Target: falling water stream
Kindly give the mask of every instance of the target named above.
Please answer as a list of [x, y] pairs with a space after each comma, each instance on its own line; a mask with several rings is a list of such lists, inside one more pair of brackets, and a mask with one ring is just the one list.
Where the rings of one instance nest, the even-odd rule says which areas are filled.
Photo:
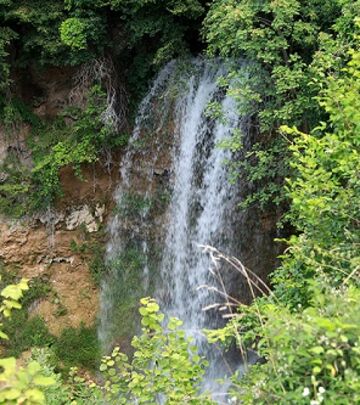
[[[202, 250], [201, 245], [210, 245], [222, 250], [232, 252], [232, 233], [234, 226], [235, 191], [230, 183], [227, 162], [231, 161], [232, 155], [230, 151], [218, 145], [230, 137], [235, 129], [240, 128], [246, 133], [246, 120], [239, 116], [234, 98], [228, 96], [225, 88], [219, 85], [219, 80], [226, 74], [227, 68], [223, 62], [194, 59], [183, 72], [177, 62], [171, 62], [161, 71], [140, 106], [134, 130], [121, 169], [121, 182], [116, 192], [115, 198], [119, 206], [130, 189], [142, 178], [142, 195], [145, 199], [154, 194], [154, 183], [157, 179], [155, 167], [160, 153], [166, 148], [170, 158], [168, 185], [170, 197], [167, 202], [159, 231], [162, 235], [156, 269], [157, 278], [153, 294], [159, 301], [166, 315], [183, 319], [185, 331], [194, 338], [201, 351], [210, 361], [209, 371], [206, 378], [208, 387], [212, 385], [215, 378], [224, 377], [228, 365], [222, 361], [222, 353], [216, 352], [207, 344], [201, 329], [216, 327], [221, 321], [219, 314], [203, 310], [221, 298], [208, 287], [216, 285], [216, 281], [209, 271], [211, 264], [209, 256]], [[156, 225], [148, 205], [144, 204], [140, 211], [140, 220], [134, 225], [126, 226], [120, 215], [115, 215], [109, 225], [110, 240], [106, 254], [110, 261], [127, 249], [130, 240], [135, 241], [143, 256], [141, 267], [142, 293], [148, 295], [150, 266], [148, 256], [151, 249], [151, 229]], [[114, 314], [116, 310], [116, 283], [124, 280], [117, 277], [117, 268], [111, 278], [104, 281], [101, 296], [101, 322], [99, 333], [101, 340], [107, 344], [114, 340]], [[146, 131], [152, 133], [152, 152], [140, 151], [138, 145]], [[217, 118], [208, 115], [210, 106], [216, 106]]]

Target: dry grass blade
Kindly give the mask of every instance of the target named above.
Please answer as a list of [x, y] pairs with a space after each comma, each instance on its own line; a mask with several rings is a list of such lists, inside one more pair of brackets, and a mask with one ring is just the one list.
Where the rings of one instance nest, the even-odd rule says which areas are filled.
[[[226, 288], [223, 277], [221, 273], [221, 265], [225, 263], [229, 265], [233, 269], [244, 277], [251, 294], [259, 321], [262, 328], [264, 329], [264, 320], [258, 305], [255, 292], [268, 296], [276, 302], [276, 298], [265, 282], [255, 273], [244, 266], [238, 258], [234, 257], [229, 257], [212, 246], [204, 245], [200, 245], [204, 252], [210, 255], [212, 266], [209, 270], [211, 274], [215, 277], [219, 284], [221, 289], [211, 285], [200, 285], [198, 289], [206, 288], [210, 291], [215, 292], [226, 299], [222, 306], [217, 303], [212, 305], [208, 305], [205, 310], [215, 309], [228, 312], [222, 315], [223, 319], [236, 320], [241, 318], [241, 314], [233, 311], [234, 307], [239, 307], [241, 302], [229, 294]], [[243, 359], [245, 368], [248, 368], [247, 353], [247, 349], [244, 345], [241, 335], [239, 331], [237, 322], [234, 322], [229, 325], [233, 325], [235, 338]], [[272, 358], [268, 358], [276, 374], [277, 374], [275, 363]]]

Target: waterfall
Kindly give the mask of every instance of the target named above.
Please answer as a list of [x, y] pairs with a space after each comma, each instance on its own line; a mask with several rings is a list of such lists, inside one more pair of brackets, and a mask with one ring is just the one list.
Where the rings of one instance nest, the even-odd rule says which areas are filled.
[[[218, 313], [204, 312], [204, 307], [224, 300], [208, 286], [216, 286], [216, 280], [209, 271], [211, 265], [209, 256], [203, 252], [201, 245], [210, 245], [234, 254], [232, 236], [236, 220], [236, 192], [230, 183], [227, 162], [232, 160], [232, 152], [218, 145], [231, 136], [234, 130], [241, 128], [246, 133], [246, 120], [238, 115], [236, 102], [219, 83], [228, 70], [222, 61], [208, 61], [198, 58], [187, 64], [173, 61], [162, 70], [140, 106], [136, 124], [121, 169], [121, 183], [115, 194], [117, 206], [122, 208], [129, 195], [134, 197], [132, 208], [136, 205], [138, 209], [133, 219], [129, 213], [116, 213], [109, 225], [110, 239], [106, 255], [111, 266], [110, 276], [103, 283], [101, 297], [101, 324], [99, 330], [100, 339], [106, 345], [119, 341], [123, 324], [117, 325], [117, 312], [121, 297], [118, 291], [121, 283], [127, 283], [127, 266], [116, 261], [116, 257], [124, 257], [126, 250], [135, 247], [141, 259], [136, 267], [131, 264], [132, 278], [136, 272], [136, 293], [130, 291], [131, 285], [121, 287], [122, 292], [137, 298], [143, 295], [151, 295], [156, 297], [166, 315], [180, 318], [188, 335], [193, 336], [202, 353], [210, 358], [210, 369], [207, 378], [211, 386], [212, 378], [224, 376], [227, 365], [221, 365], [221, 356], [206, 345], [201, 329], [219, 326], [222, 321]], [[209, 115], [209, 106], [217, 109], [216, 117]], [[165, 194], [168, 198], [158, 197]]]

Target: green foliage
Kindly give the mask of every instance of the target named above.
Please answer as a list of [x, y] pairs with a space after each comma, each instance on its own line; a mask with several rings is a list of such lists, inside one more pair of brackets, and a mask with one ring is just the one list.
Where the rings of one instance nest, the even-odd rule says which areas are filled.
[[[24, 291], [28, 290], [28, 281], [25, 279], [21, 279], [19, 283], [15, 284], [9, 284], [1, 289], [0, 295], [2, 300], [0, 306], [0, 310], [1, 320], [10, 318], [14, 309], [21, 309], [21, 305], [18, 301], [23, 297]], [[8, 335], [3, 330], [3, 323], [0, 323], [0, 338], [8, 340]], [[0, 279], [1, 282], [1, 276]]]
[[[0, 376], [0, 403], [8, 405], [13, 404], [41, 405], [45, 403], [45, 397], [42, 391], [43, 387], [51, 386], [54, 382], [53, 378], [49, 377], [43, 375], [40, 365], [34, 361], [30, 362], [26, 367], [18, 367], [14, 357], [0, 358], [0, 365], [1, 369]], [[23, 279], [17, 284], [10, 284], [1, 290], [0, 294], [3, 299], [0, 308], [1, 317], [10, 318], [15, 315], [11, 312], [15, 309], [22, 309], [19, 300], [23, 297], [24, 291], [28, 291], [28, 285], [27, 280]], [[9, 340], [9, 335], [0, 330], [0, 338]], [[0, 326], [2, 330], [3, 325], [1, 322]]]
[[151, 2], [144, 0], [112, 0], [112, 6], [116, 9], [121, 10], [125, 23], [125, 28], [128, 33], [128, 46], [138, 46], [141, 41], [148, 40], [148, 38], [156, 38], [157, 44], [153, 54], [153, 63], [160, 65], [167, 61], [176, 55], [179, 55], [185, 48], [184, 36], [188, 28], [185, 23], [186, 20], [193, 20], [201, 16], [204, 10], [201, 4], [198, 0], [189, 0], [185, 1], [172, 0], [160, 1], [156, 0]]
[[96, 370], [100, 356], [100, 350], [95, 326], [89, 328], [82, 324], [79, 328], [68, 328], [64, 329], [59, 337], [53, 345], [53, 349], [56, 355], [67, 370], [73, 366], [78, 366], [92, 371]]
[[140, 335], [133, 338], [132, 345], [134, 352], [131, 360], [116, 347], [109, 356], [104, 356], [101, 361], [100, 369], [104, 382], [100, 385], [93, 382], [89, 384], [77, 374], [77, 368], [70, 371], [71, 384], [69, 390], [78, 404], [91, 400], [93, 404], [123, 404], [131, 403], [146, 404], [152, 403], [177, 404], [215, 404], [206, 393], [200, 393], [200, 386], [207, 362], [197, 354], [197, 349], [192, 344], [191, 338], [186, 337], [185, 333], [181, 328], [182, 322], [175, 318], [171, 318], [164, 323], [164, 316], [160, 311], [157, 302], [150, 298], [142, 298], [140, 310], [142, 329]]
[[143, 94], [147, 87], [148, 81], [161, 66], [173, 58], [187, 54], [193, 38], [197, 39], [201, 21], [200, 19], [204, 12], [203, 2], [198, 0], [188, 0], [184, 1], [174, 0], [161, 1], [157, 0], [152, 1], [142, 0], [111, 0], [111, 7], [119, 13], [123, 22], [124, 37], [120, 39], [124, 51], [131, 52], [124, 55], [126, 59], [133, 61], [129, 65], [127, 77], [129, 89], [136, 102]]
[[[23, 290], [22, 301], [22, 309], [28, 309], [31, 304], [40, 299], [47, 297], [52, 291], [52, 287], [47, 277], [45, 276], [39, 276], [27, 281], [28, 289]], [[0, 288], [5, 286], [9, 284], [14, 284], [18, 279], [19, 268], [15, 266], [16, 267], [5, 266], [0, 261], [0, 278], [1, 276]]]
[[[21, 0], [16, 2], [12, 1], [0, 3], [0, 17], [2, 28], [0, 65], [2, 70], [8, 74], [11, 66], [8, 59], [5, 59], [11, 46], [17, 48], [19, 53], [15, 60], [15, 65], [27, 68], [32, 64], [35, 56], [35, 61], [38, 66], [51, 65], [74, 65], [88, 61], [101, 53], [103, 49], [103, 35], [98, 35], [103, 32], [105, 21], [99, 16], [93, 16], [93, 19], [85, 13], [82, 17], [87, 17], [92, 24], [93, 33], [99, 36], [98, 42], [91, 41], [88, 45], [92, 45], [92, 49], [76, 48], [72, 48], [63, 43], [60, 37], [60, 27], [62, 22], [67, 19], [68, 15], [66, 8], [62, 2], [51, 0], [45, 3], [39, 0]], [[1, 85], [4, 89], [8, 88], [9, 82], [5, 80], [1, 77]], [[69, 30], [67, 33], [69, 38]]]
[[53, 291], [52, 287], [47, 277], [38, 276], [32, 279], [28, 282], [29, 288], [24, 294], [22, 301], [23, 307], [28, 308], [31, 304], [40, 299], [48, 297]]
[[54, 382], [53, 378], [44, 376], [40, 365], [36, 362], [31, 362], [25, 367], [18, 369], [15, 358], [5, 358], [0, 360], [0, 365], [3, 370], [0, 374], [0, 381], [2, 385], [0, 391], [0, 403], [8, 405], [15, 404], [38, 405], [45, 404], [45, 397], [42, 390], [45, 387], [51, 386]]
[[6, 102], [0, 99], [1, 122], [4, 127], [6, 135], [9, 137], [16, 136], [17, 127], [20, 123], [24, 123], [36, 127], [40, 124], [40, 120], [23, 101], [17, 98], [13, 98]]
[[48, 405], [60, 405], [70, 404], [85, 405], [89, 404], [94, 405], [102, 405], [105, 403], [102, 399], [100, 390], [93, 389], [94, 383], [91, 384], [82, 377], [80, 377], [77, 368], [73, 368], [70, 370], [68, 378], [65, 380], [63, 376], [57, 372], [57, 363], [58, 361], [51, 349], [41, 349], [32, 349], [30, 361], [37, 361], [40, 365], [44, 376], [53, 378], [54, 384], [50, 386], [44, 387], [42, 391], [46, 398], [45, 403]]
[[[95, 370], [99, 359], [99, 347], [95, 328], [87, 328], [83, 325], [78, 328], [70, 328], [64, 329], [59, 339], [51, 335], [43, 318], [39, 316], [29, 316], [28, 307], [37, 300], [48, 296], [52, 291], [51, 287], [47, 279], [39, 278], [35, 278], [29, 282], [30, 288], [23, 295], [23, 308], [17, 311], [4, 324], [4, 332], [12, 338], [3, 343], [7, 355], [16, 357], [20, 356], [23, 352], [37, 348], [45, 348], [52, 347], [56, 355], [56, 362], [61, 363], [67, 372], [71, 366], [77, 366], [86, 368], [90, 370]], [[67, 309], [59, 303], [54, 316], [63, 316]], [[4, 293], [8, 294], [7, 289]]]
[[[52, 122], [47, 123], [38, 121], [22, 104], [15, 103], [11, 109], [8, 105], [5, 109], [9, 112], [4, 115], [4, 121], [10, 128], [17, 123], [29, 123], [33, 126], [31, 134], [27, 139], [28, 146], [31, 150], [34, 166], [31, 170], [21, 162], [18, 156], [14, 153], [8, 156], [1, 169], [7, 176], [5, 180], [0, 186], [0, 211], [6, 215], [18, 217], [46, 207], [54, 202], [56, 198], [62, 195], [60, 179], [60, 169], [65, 166], [72, 166], [76, 174], [81, 177], [81, 164], [96, 162], [104, 148], [117, 147], [127, 141], [123, 134], [117, 135], [109, 124], [104, 123], [102, 115], [106, 107], [106, 96], [98, 84], [91, 88], [86, 108], [82, 112], [79, 108], [66, 111], [59, 117]], [[76, 121], [71, 125], [67, 125], [64, 119], [69, 115]]]
[[[29, 194], [32, 188], [31, 181], [31, 168], [23, 163], [20, 148], [14, 148], [8, 152], [7, 157], [0, 163], [0, 171], [4, 177], [0, 184], [0, 212], [7, 216], [17, 218], [23, 216], [27, 213], [29, 208], [28, 204]], [[5, 138], [11, 139], [18, 137], [17, 132], [21, 124], [29, 124], [34, 128], [38, 128], [40, 121], [21, 100], [13, 99], [7, 103], [0, 102], [0, 121], [3, 127]]]
[[[337, 57], [332, 60], [333, 66], [321, 66], [330, 69], [338, 69], [346, 58], [346, 52], [353, 40], [352, 35], [356, 28], [353, 19], [360, 11], [360, 5], [358, 1], [335, 2], [330, 0], [320, 3], [316, 1], [304, 2], [286, 0], [282, 1], [268, 1], [258, 2], [230, 0], [219, 0], [214, 2], [205, 20], [205, 34], [211, 54], [219, 53], [224, 56], [238, 56], [242, 54], [250, 60], [260, 64], [264, 70], [265, 87], [260, 88], [262, 104], [259, 114], [264, 129], [268, 130], [280, 123], [304, 125], [304, 116], [310, 118], [313, 109], [318, 110], [316, 104], [312, 99], [313, 91], [309, 85], [315, 78], [320, 80], [319, 73], [313, 68], [319, 53], [333, 51], [333, 49], [323, 49], [323, 39], [334, 40], [331, 36], [334, 32], [338, 35]], [[344, 27], [352, 29], [345, 31]]]
[[[148, 80], [155, 72], [154, 65], [159, 66], [170, 59], [186, 52], [192, 37], [196, 38], [204, 11], [203, 2], [198, 0], [181, 1], [177, 0], [155, 1], [129, 0], [68, 1], [48, 0], [45, 5], [41, 0], [17, 1], [2, 1], [0, 5], [0, 72], [2, 73], [0, 81], [0, 90], [7, 91], [10, 87], [10, 70], [18, 66], [29, 68], [34, 62], [38, 66], [53, 65], [57, 66], [78, 65], [108, 54], [114, 55], [120, 62], [131, 85], [132, 92], [138, 95], [146, 88]], [[9, 54], [11, 47], [17, 50], [15, 58], [10, 61]]]
[[4, 326], [4, 330], [7, 335], [11, 336], [11, 339], [4, 344], [5, 350], [7, 355], [17, 357], [21, 355], [24, 352], [34, 347], [46, 347], [52, 345], [55, 341], [55, 337], [51, 335], [43, 318], [38, 316], [29, 317], [26, 309], [24, 309], [15, 313], [10, 320], [7, 321]]
[[83, 21], [78, 18], [73, 17], [66, 20], [61, 23], [60, 30], [61, 38], [62, 42], [68, 46], [79, 49], [86, 49], [87, 44], [85, 31], [86, 29], [86, 25]]
[[162, 324], [165, 316], [159, 312], [159, 306], [152, 298], [142, 298], [140, 310], [142, 329], [141, 335], [133, 338], [132, 345], [135, 350], [132, 361], [116, 347], [111, 355], [103, 357], [100, 369], [106, 378], [104, 387], [106, 400], [114, 404], [136, 403], [141, 404], [155, 403], [178, 404], [209, 404], [213, 403], [206, 394], [199, 394], [199, 387], [206, 363], [197, 353], [197, 349], [191, 344], [191, 339], [186, 338], [184, 331], [180, 330], [182, 322], [175, 318], [170, 318], [164, 328]]
[[276, 138], [267, 142], [267, 145], [258, 143], [253, 145], [251, 150], [245, 154], [245, 160], [233, 164], [233, 171], [236, 165], [237, 172], [232, 175], [236, 178], [242, 173], [246, 173], [246, 179], [250, 184], [254, 191], [245, 198], [240, 204], [240, 208], [246, 208], [253, 204], [257, 204], [262, 209], [268, 208], [270, 204], [279, 205], [283, 203], [284, 185], [285, 176], [289, 174], [287, 167], [284, 163], [285, 158], [289, 154], [286, 149], [287, 145], [283, 138]]
[[360, 390], [359, 313], [360, 290], [353, 288], [337, 290], [325, 286], [320, 287], [314, 284], [312, 306], [302, 312], [293, 314], [287, 308], [275, 303], [261, 307], [262, 325], [256, 329], [262, 333], [256, 345], [259, 355], [266, 360], [265, 364], [252, 366], [242, 379], [235, 380], [235, 386], [232, 393], [245, 404], [287, 404], [291, 403], [302, 404], [357, 404], [360, 400], [359, 394]]
[[14, 309], [21, 309], [21, 305], [18, 301], [23, 297], [24, 291], [28, 290], [28, 280], [22, 279], [19, 283], [15, 284], [11, 284], [5, 287], [0, 293], [2, 300], [0, 308], [0, 313], [6, 318], [10, 318]]
[[324, 81], [325, 85], [318, 98], [320, 104], [329, 115], [328, 123], [321, 122], [309, 135], [294, 128], [282, 127], [283, 131], [294, 138], [290, 149], [292, 153], [291, 161], [295, 174], [287, 183], [291, 206], [288, 217], [299, 234], [288, 239], [288, 248], [282, 258], [282, 265], [273, 273], [274, 294], [255, 300], [250, 307], [239, 307], [239, 313], [224, 329], [208, 332], [209, 340], [227, 342], [234, 338], [243, 351], [250, 347], [258, 352], [263, 361], [251, 367], [242, 379], [234, 378], [234, 386], [231, 394], [245, 404], [350, 404], [360, 403], [359, 300], [360, 296], [359, 279], [360, 252], [358, 223], [360, 202], [359, 161], [359, 128], [360, 54], [357, 46], [350, 53], [350, 61], [340, 76], [328, 74]]
[[17, 217], [48, 206], [61, 194], [59, 171], [64, 165], [72, 165], [78, 174], [82, 164], [96, 161], [104, 147], [110, 149], [126, 143], [126, 136], [113, 136], [109, 127], [101, 121], [104, 98], [99, 89], [93, 89], [88, 108], [83, 113], [76, 111], [65, 113], [66, 118], [78, 120], [72, 125], [66, 125], [60, 116], [54, 123], [38, 119], [36, 123], [25, 119], [13, 105], [15, 94], [23, 91], [22, 86], [11, 88], [10, 76], [16, 76], [20, 84], [27, 70], [38, 72], [34, 76], [41, 75], [41, 67], [54, 66], [80, 65], [108, 54], [113, 55], [115, 63], [120, 65], [126, 83], [134, 97], [131, 104], [136, 105], [137, 97], [142, 95], [150, 79], [160, 65], [172, 58], [187, 52], [189, 39], [196, 38], [204, 8], [201, 1], [195, 0], [180, 1], [176, 0], [158, 1], [129, 1], [125, 0], [73, 1], [60, 2], [53, 0], [44, 3], [38, 0], [23, 0], [15, 2], [8, 0], [0, 3], [0, 73], [0, 120], [14, 136], [22, 123], [30, 123], [33, 131], [28, 139], [36, 165], [31, 172], [17, 155], [18, 163], [5, 169], [3, 173], [10, 174], [0, 186], [0, 211], [6, 215]]
[[0, 171], [5, 174], [4, 181], [0, 185], [0, 212], [9, 217], [13, 217], [18, 218], [25, 215], [28, 209], [28, 199], [31, 188], [31, 173], [30, 169], [21, 163], [16, 153], [9, 153], [9, 154], [1, 166], [0, 164]]
[[295, 129], [284, 128], [285, 131], [297, 135], [291, 149], [293, 153], [292, 164], [298, 176], [288, 181], [289, 193], [292, 203], [289, 217], [293, 224], [302, 233], [289, 239], [289, 249], [283, 259], [283, 265], [275, 274], [274, 278], [279, 296], [291, 305], [306, 304], [306, 282], [319, 274], [328, 275], [335, 286], [344, 280], [350, 281], [360, 263], [358, 222], [360, 202], [360, 183], [358, 174], [360, 170], [360, 144], [358, 135], [360, 122], [359, 110], [360, 106], [358, 96], [360, 89], [360, 55], [358, 51], [352, 51], [352, 59], [339, 80], [329, 76], [328, 86], [322, 93], [319, 101], [329, 115], [329, 125], [323, 123], [309, 135], [300, 132]]
[[92, 381], [88, 381], [84, 378], [80, 376], [77, 368], [73, 367], [69, 373], [69, 378], [68, 382], [70, 391], [70, 398], [78, 404], [81, 405], [93, 404], [94, 405], [104, 405], [103, 395], [100, 388]]
[[[270, 203], [282, 204], [285, 192], [292, 205], [287, 217], [297, 232], [287, 242], [289, 246], [272, 278], [274, 295], [256, 300], [251, 306], [239, 308], [240, 314], [222, 330], [209, 332], [209, 340], [226, 342], [235, 337], [239, 345], [252, 346], [266, 362], [253, 366], [242, 380], [234, 379], [233, 395], [243, 403], [347, 404], [360, 402], [359, 307], [359, 184], [360, 82], [359, 26], [360, 0], [313, 0], [305, 2], [289, 0], [214, 0], [211, 4], [203, 27], [209, 54], [235, 58], [244, 57], [249, 62], [233, 68], [228, 77], [221, 79], [222, 85], [239, 103], [242, 115], [249, 116], [261, 139], [234, 164], [234, 170], [244, 173], [254, 193], [244, 201], [243, 206], [256, 202], [264, 207]], [[33, 126], [28, 141], [35, 164], [31, 171], [16, 153], [3, 163], [0, 171], [6, 175], [0, 186], [0, 211], [20, 216], [53, 203], [61, 193], [59, 170], [70, 164], [80, 177], [82, 164], [96, 161], [104, 147], [114, 147], [124, 142], [104, 121], [105, 96], [98, 85], [93, 88], [84, 112], [74, 108], [51, 122], [42, 122], [12, 97], [10, 76], [34, 65], [77, 65], [109, 52], [119, 61], [126, 60], [125, 77], [133, 94], [140, 94], [154, 70], [172, 57], [188, 53], [188, 43], [196, 37], [204, 11], [203, 2], [195, 0], [82, 0], [78, 1], [0, 0], [0, 117], [6, 136], [14, 136], [23, 122]], [[72, 385], [66, 388], [47, 387], [45, 391], [47, 404], [74, 401], [97, 404], [102, 390], [110, 403], [212, 403], [197, 390], [206, 366], [180, 328], [182, 322], [171, 318], [163, 327], [163, 317], [155, 301], [144, 298], [141, 302], [142, 334], [132, 340], [134, 355], [131, 361], [117, 349], [102, 361], [101, 369], [105, 374], [105, 386], [91, 388], [71, 371]], [[66, 329], [58, 340], [50, 335], [43, 320], [38, 317], [29, 318], [27, 308], [32, 302], [51, 293], [47, 282], [39, 279], [33, 282], [33, 290], [25, 294], [27, 282], [3, 288], [1, 309], [2, 317], [13, 315], [3, 328], [10, 340], [3, 345], [7, 351], [17, 355], [33, 346], [53, 345], [57, 356], [66, 369], [75, 364], [94, 371], [99, 353], [95, 330], [91, 328]], [[108, 266], [101, 259], [102, 251], [96, 252], [90, 269], [97, 281], [107, 267], [114, 277], [114, 325], [121, 325], [123, 336], [135, 333], [137, 303], [142, 293], [141, 280], [145, 259], [136, 242]], [[45, 403], [40, 387], [53, 381], [53, 370], [43, 363], [49, 380], [44, 380], [37, 365], [30, 363], [27, 369], [16, 371], [14, 359], [2, 359], [0, 378], [6, 382], [0, 389], [0, 403]], [[128, 195], [120, 205], [120, 214], [135, 219], [158, 204], [136, 195]], [[245, 147], [237, 130], [224, 146], [236, 153]], [[216, 102], [208, 107], [209, 115], [221, 120], [222, 114]], [[19, 299], [23, 296], [25, 307], [12, 315], [12, 310], [20, 308]], [[284, 177], [289, 177], [285, 190]], [[64, 310], [59, 305], [58, 316]]]
[[[259, 129], [261, 137], [264, 141], [260, 144], [262, 154], [273, 154], [275, 150], [272, 138], [279, 138], [278, 129], [280, 125], [296, 126], [302, 129], [310, 130], [326, 116], [315, 98], [325, 85], [327, 73], [331, 73], [335, 77], [339, 77], [348, 58], [348, 50], [355, 44], [354, 33], [359, 30], [354, 21], [355, 16], [360, 16], [360, 2], [351, 0], [339, 1], [326, 0], [322, 2], [314, 1], [304, 2], [288, 0], [280, 1], [217, 0], [213, 2], [204, 22], [204, 36], [208, 44], [208, 54], [235, 58], [244, 57], [248, 63], [240, 68], [235, 67], [230, 73], [228, 82], [232, 83], [231, 94], [240, 99], [242, 106], [247, 106], [243, 112], [252, 117], [253, 123]], [[287, 141], [275, 139], [276, 148], [282, 144], [281, 151], [276, 151], [277, 157], [274, 164], [273, 159], [258, 159], [265, 170], [256, 168], [251, 154], [245, 157], [245, 164], [240, 164], [250, 183], [253, 170], [260, 176], [253, 186], [254, 193], [244, 202], [245, 206], [254, 202], [265, 202], [274, 200], [278, 204], [287, 199], [283, 184], [284, 176], [290, 176], [292, 171], [289, 162]], [[230, 144], [231, 149], [241, 149], [242, 145], [235, 135], [234, 142]], [[240, 170], [235, 165], [234, 170]], [[276, 173], [274, 182], [274, 167]]]
[[[38, 317], [28, 318], [27, 309], [21, 310], [21, 306], [18, 302], [28, 290], [28, 284], [26, 280], [22, 280], [17, 284], [9, 284], [0, 292], [3, 299], [0, 309], [1, 315], [8, 318], [4, 327], [5, 334], [1, 329], [0, 337], [7, 340], [5, 347], [8, 353], [18, 356], [28, 349], [32, 349], [36, 346], [54, 346], [64, 364], [76, 364], [94, 368], [96, 364], [94, 359], [98, 356], [98, 348], [95, 330], [82, 327], [78, 330], [72, 329], [66, 329], [58, 340], [50, 335], [42, 318]], [[79, 389], [75, 383], [70, 390], [64, 385], [59, 375], [55, 374], [54, 370], [57, 358], [42, 350], [35, 350], [31, 359], [25, 367], [19, 367], [14, 357], [0, 359], [1, 370], [0, 375], [0, 403], [8, 405], [13, 404], [40, 405], [44, 404], [55, 405], [75, 400], [80, 404], [85, 404], [87, 400], [96, 398], [90, 390]], [[34, 290], [24, 300], [27, 306], [35, 300], [49, 293], [48, 285], [40, 280], [33, 282]], [[14, 309], [18, 310], [13, 314]]]
[[[22, 299], [22, 305], [10, 318], [5, 320], [4, 325], [4, 332], [12, 338], [3, 343], [4, 348], [7, 355], [17, 357], [30, 348], [40, 346], [48, 346], [52, 344], [55, 339], [49, 332], [44, 320], [40, 316], [29, 317], [29, 307], [37, 300], [48, 296], [52, 291], [51, 286], [46, 278], [38, 277], [27, 282], [29, 289], [23, 290]], [[4, 272], [3, 278], [8, 282], [14, 283], [16, 279], [16, 272], [13, 270]]]
[[[67, 126], [61, 119], [53, 124], [53, 126], [46, 126], [39, 132], [33, 135], [32, 139], [29, 143], [32, 148], [35, 166], [32, 172], [34, 186], [36, 191], [34, 201], [35, 207], [45, 206], [53, 202], [56, 197], [61, 194], [61, 188], [59, 174], [60, 168], [68, 165], [72, 166], [77, 174], [81, 175], [80, 166], [84, 163], [90, 163], [97, 160], [99, 151], [108, 141], [114, 134], [111, 128], [102, 122], [101, 115], [105, 108], [105, 95], [99, 86], [94, 86], [91, 90], [87, 106], [83, 112], [76, 110], [71, 112], [78, 118], [72, 126]], [[51, 137], [48, 136], [48, 131], [52, 131]]]
[[[3, 25], [0, 29], [0, 78], [1, 76], [0, 85], [0, 93], [7, 89], [10, 84], [10, 66], [8, 62], [7, 64], [7, 59], [9, 55], [9, 46], [12, 40], [16, 38], [16, 34], [13, 30], [8, 27], [3, 27]], [[1, 18], [1, 13], [0, 16]]]
[[49, 377], [53, 379], [53, 384], [49, 386], [43, 388], [43, 393], [45, 397], [45, 403], [48, 405], [56, 405], [70, 403], [74, 399], [71, 395], [71, 391], [67, 385], [66, 386], [60, 374], [56, 373], [57, 362], [56, 358], [51, 350], [42, 348], [34, 348], [31, 352], [31, 356], [30, 361], [36, 361], [41, 367], [42, 372], [44, 376]]
[[[50, 334], [44, 319], [39, 316], [35, 316], [29, 317], [27, 307], [13, 314], [10, 320], [7, 320], [4, 325], [4, 332], [12, 338], [3, 344], [7, 355], [17, 357], [21, 355], [25, 351], [36, 348], [47, 348], [51, 347], [54, 352], [56, 364], [61, 364], [65, 371], [69, 371], [70, 367], [77, 366], [93, 371], [97, 368], [98, 362], [100, 357], [99, 346], [95, 327], [86, 328], [83, 324], [78, 328], [68, 328], [64, 329], [58, 338]], [[61, 316], [62, 306], [58, 306], [56, 315]]]

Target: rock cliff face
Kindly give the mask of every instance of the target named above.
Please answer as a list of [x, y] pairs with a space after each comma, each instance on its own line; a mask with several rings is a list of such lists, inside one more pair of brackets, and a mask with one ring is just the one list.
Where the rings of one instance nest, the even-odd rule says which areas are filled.
[[[86, 168], [83, 172], [84, 178], [82, 182], [67, 169], [62, 173], [63, 187], [65, 191], [65, 195], [56, 208], [41, 215], [15, 221], [0, 217], [0, 260], [5, 268], [31, 280], [37, 277], [46, 278], [51, 285], [53, 292], [49, 298], [43, 299], [32, 306], [31, 313], [40, 315], [45, 319], [51, 333], [58, 335], [64, 327], [78, 327], [82, 321], [87, 326], [92, 325], [96, 319], [98, 304], [98, 289], [90, 273], [89, 267], [92, 257], [91, 247], [95, 244], [103, 244], [103, 227], [110, 209], [112, 192], [114, 182], [109, 174], [98, 166]], [[96, 171], [96, 180], [93, 179], [93, 171]]]

